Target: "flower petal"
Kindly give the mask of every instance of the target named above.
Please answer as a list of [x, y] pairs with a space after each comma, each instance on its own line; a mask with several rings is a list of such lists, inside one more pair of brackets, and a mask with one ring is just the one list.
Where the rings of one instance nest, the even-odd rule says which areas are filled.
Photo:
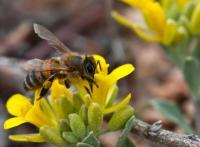
[[154, 41], [159, 42], [161, 39], [161, 37], [156, 34], [154, 33], [156, 32], [151, 31], [148, 27], [140, 24], [136, 24], [135, 22], [130, 20], [127, 18], [126, 18], [118, 13], [114, 11], [114, 12], [111, 13], [113, 18], [121, 24], [128, 28], [132, 29], [132, 31], [133, 31], [139, 36], [145, 40], [152, 41]]
[[129, 102], [131, 98], [131, 94], [129, 94], [124, 98], [122, 98], [124, 99], [115, 105], [111, 107], [107, 108], [106, 107], [103, 111], [104, 114], [108, 114], [116, 111], [120, 109], [129, 103]]
[[54, 121], [56, 120], [53, 120], [47, 116], [49, 115], [44, 113], [46, 112], [42, 110], [41, 105], [41, 101], [42, 99], [38, 101], [35, 101], [34, 105], [29, 111], [26, 115], [25, 117], [27, 121], [33, 124], [38, 127], [45, 126], [43, 125], [50, 126], [56, 126], [56, 123]]
[[170, 19], [169, 20], [168, 18], [167, 23], [165, 27], [163, 38], [163, 40], [162, 40], [165, 45], [170, 45], [174, 41], [176, 40], [174, 40], [177, 34], [177, 24], [174, 20]]
[[120, 0], [123, 2], [133, 7], [137, 8], [142, 9], [147, 3], [155, 1], [156, 0]]
[[63, 85], [60, 84], [58, 80], [55, 80], [52, 85], [51, 88], [51, 94], [52, 98], [56, 99], [60, 98], [64, 96], [68, 98], [72, 98], [72, 94], [69, 89], [68, 89]]
[[162, 36], [164, 32], [164, 28], [166, 23], [166, 17], [163, 9], [159, 3], [157, 2], [152, 2], [147, 4], [146, 4], [144, 9], [143, 11], [144, 17], [150, 29], [160, 36]]
[[11, 118], [5, 121], [4, 124], [4, 129], [9, 129], [17, 126], [27, 122], [27, 120], [26, 120], [22, 117], [14, 117], [12, 118]]
[[24, 96], [20, 94], [16, 94], [12, 96], [12, 98], [11, 96], [7, 102], [6, 106], [9, 113], [15, 116], [24, 116], [27, 112], [32, 106], [31, 102]]
[[45, 142], [45, 141], [40, 134], [22, 134], [20, 135], [10, 135], [9, 138], [10, 140], [24, 142], [36, 142], [40, 143], [41, 142]]
[[[100, 65], [98, 66], [97, 67], [98, 74], [99, 73], [106, 75], [107, 75], [108, 71], [109, 64], [107, 64], [105, 60], [102, 56], [98, 55], [94, 55], [92, 56], [96, 59], [95, 60], [100, 62]], [[102, 67], [99, 67], [100, 66]]]
[[128, 75], [134, 71], [135, 69], [132, 64], [126, 64], [121, 66], [120, 66], [113, 70], [108, 76], [109, 76], [109, 80], [113, 81], [113, 83], [122, 78]]

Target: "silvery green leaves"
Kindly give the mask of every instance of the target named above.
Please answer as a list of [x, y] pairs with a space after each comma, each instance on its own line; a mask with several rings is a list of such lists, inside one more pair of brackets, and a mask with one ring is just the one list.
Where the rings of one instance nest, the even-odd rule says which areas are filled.
[[185, 130], [186, 133], [192, 133], [192, 128], [189, 124], [185, 119], [183, 116], [183, 114], [180, 109], [175, 103], [167, 101], [161, 100], [153, 100], [152, 103], [153, 107], [160, 112], [170, 121], [178, 125]]
[[185, 77], [185, 78], [188, 83], [191, 90], [194, 94], [197, 93], [195, 94], [199, 93], [200, 89], [200, 59], [199, 59], [192, 57], [187, 57], [185, 60], [185, 61], [184, 65], [183, 70]]
[[120, 137], [117, 143], [116, 147], [135, 147], [135, 145], [128, 139], [128, 135], [132, 128], [134, 124], [134, 121], [135, 117], [133, 116], [132, 115], [126, 123], [121, 135], [120, 136]]

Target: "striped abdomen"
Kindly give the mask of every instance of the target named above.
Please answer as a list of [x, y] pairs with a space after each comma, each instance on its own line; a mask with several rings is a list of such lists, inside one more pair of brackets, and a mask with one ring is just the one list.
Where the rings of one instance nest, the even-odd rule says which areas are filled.
[[50, 66], [50, 64], [43, 64], [39, 70], [34, 70], [27, 74], [26, 78], [24, 80], [24, 88], [27, 90], [34, 90], [40, 87], [41, 87], [45, 80], [47, 80], [50, 75], [54, 73], [48, 69], [52, 69], [48, 66]]

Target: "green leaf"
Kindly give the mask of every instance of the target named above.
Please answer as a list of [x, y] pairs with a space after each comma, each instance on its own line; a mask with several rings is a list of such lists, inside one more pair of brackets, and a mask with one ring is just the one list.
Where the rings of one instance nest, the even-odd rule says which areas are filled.
[[185, 78], [188, 83], [190, 88], [193, 91], [191, 92], [197, 93], [199, 91], [200, 87], [200, 62], [194, 58], [192, 57], [187, 57], [185, 60], [184, 66], [183, 70]]
[[69, 117], [69, 121], [70, 127], [75, 136], [79, 138], [80, 139], [84, 138], [86, 134], [86, 127], [83, 121], [79, 115], [75, 113], [71, 114], [67, 117]]
[[123, 131], [122, 130], [122, 134], [121, 134], [117, 143], [116, 147], [135, 147], [135, 145], [128, 139], [128, 135], [132, 128], [134, 124], [134, 122], [135, 116], [132, 116], [127, 122]]
[[103, 121], [103, 113], [101, 108], [99, 104], [95, 103], [91, 103], [88, 109], [88, 124], [90, 129], [96, 132], [99, 132], [100, 129]]
[[109, 130], [113, 131], [121, 129], [125, 126], [126, 123], [134, 113], [134, 110], [132, 106], [128, 105], [126, 106], [125, 106], [121, 109], [114, 113], [109, 121], [107, 126], [108, 130]]
[[77, 146], [78, 147], [95, 147], [89, 144], [85, 143], [80, 142], [82, 143], [78, 143]]
[[64, 132], [63, 131], [62, 136], [65, 140], [66, 141], [73, 144], [74, 143], [78, 142], [78, 138], [75, 136], [73, 132]]
[[153, 107], [160, 112], [169, 120], [174, 123], [178, 124], [180, 127], [184, 129], [186, 133], [192, 133], [193, 131], [192, 132], [192, 127], [187, 123], [183, 116], [183, 114], [182, 114], [180, 109], [179, 108], [175, 103], [161, 100], [153, 100], [152, 103]]
[[75, 108], [75, 111], [78, 112], [79, 112], [80, 108], [82, 105], [83, 104], [84, 104], [83, 100], [80, 94], [79, 93], [75, 93], [74, 95], [73, 93], [73, 104]]
[[40, 134], [46, 141], [47, 142], [57, 145], [62, 145], [60, 146], [66, 145], [66, 143], [61, 137], [59, 131], [55, 128], [44, 126], [40, 127], [40, 131], [39, 129]]
[[86, 143], [91, 145], [95, 147], [99, 147], [100, 145], [100, 143], [93, 132], [92, 130], [88, 135], [88, 136], [83, 139], [82, 143]]

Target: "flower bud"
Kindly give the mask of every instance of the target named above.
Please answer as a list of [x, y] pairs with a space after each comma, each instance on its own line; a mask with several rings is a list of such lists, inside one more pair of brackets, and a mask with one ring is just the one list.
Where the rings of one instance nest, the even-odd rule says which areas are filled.
[[48, 142], [53, 143], [51, 144], [61, 145], [65, 145], [66, 143], [61, 137], [58, 130], [57, 129], [45, 126], [41, 126], [43, 127], [40, 127], [40, 135]]
[[62, 135], [62, 132], [65, 132], [70, 131], [70, 127], [68, 122], [67, 119], [63, 119], [59, 120], [59, 130]]
[[74, 112], [74, 108], [72, 104], [66, 97], [62, 97], [61, 100], [61, 107], [64, 118], [67, 118], [69, 116], [67, 115]]
[[132, 115], [133, 115], [134, 111], [133, 107], [129, 106], [125, 106], [125, 107], [114, 113], [109, 122], [108, 123], [108, 130], [114, 131], [119, 129], [123, 128], [125, 124]]
[[189, 38], [189, 34], [186, 28], [182, 26], [179, 26], [177, 30], [176, 39], [175, 37], [176, 42], [184, 41], [188, 39]]
[[70, 127], [75, 136], [81, 139], [85, 137], [86, 133], [86, 128], [84, 123], [80, 116], [78, 114], [72, 113], [74, 114], [70, 114], [69, 117], [69, 121]]
[[178, 21], [178, 24], [184, 27], [188, 30], [189, 28], [190, 22], [188, 18], [184, 15], [181, 15]]
[[63, 132], [63, 134], [62, 135], [65, 140], [66, 141], [73, 144], [74, 143], [78, 142], [78, 138], [73, 134], [75, 133], [69, 132]]
[[82, 105], [79, 111], [79, 115], [86, 125], [88, 124], [87, 111], [88, 113], [87, 107], [84, 105]]
[[106, 106], [111, 106], [116, 99], [118, 94], [119, 90], [118, 86], [115, 84], [109, 89], [106, 100]]
[[200, 18], [199, 20], [200, 16], [200, 3], [198, 3], [195, 9], [194, 10], [194, 11], [191, 18], [191, 24], [190, 29], [193, 34], [196, 34], [194, 35], [200, 34], [200, 27], [199, 26], [200, 22]]
[[168, 19], [165, 27], [164, 34], [163, 43], [167, 45], [171, 45], [169, 44], [173, 43], [175, 37], [177, 32], [177, 25], [175, 21], [171, 19]]
[[100, 128], [103, 121], [103, 115], [100, 105], [96, 103], [91, 103], [88, 109], [88, 120], [89, 128], [94, 131], [97, 132], [98, 132]]
[[78, 112], [82, 104], [84, 103], [82, 99], [80, 94], [76, 93], [73, 95], [73, 104], [76, 112]]
[[183, 13], [186, 17], [190, 19], [194, 11], [196, 4], [196, 2], [192, 2], [188, 3], [186, 7], [183, 9]]

